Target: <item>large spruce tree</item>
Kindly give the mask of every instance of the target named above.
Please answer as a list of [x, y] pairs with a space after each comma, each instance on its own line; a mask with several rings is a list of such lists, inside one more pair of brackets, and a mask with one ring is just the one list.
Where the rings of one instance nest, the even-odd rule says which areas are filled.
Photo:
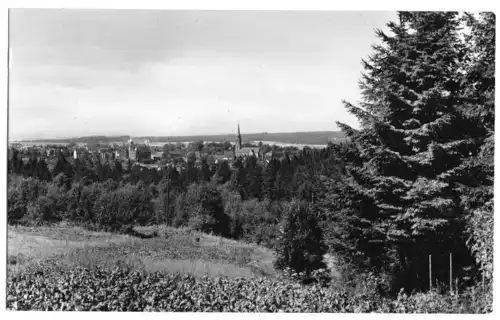
[[[462, 109], [461, 80], [463, 76], [463, 61], [466, 50], [458, 35], [459, 23], [458, 14], [451, 12], [398, 12], [399, 22], [387, 23], [392, 35], [377, 29], [377, 35], [383, 44], [373, 46], [374, 52], [367, 61], [363, 61], [364, 71], [360, 86], [362, 93], [362, 101], [359, 107], [344, 101], [345, 107], [360, 120], [361, 129], [357, 130], [339, 122], [341, 129], [358, 148], [359, 164], [353, 163], [349, 168], [353, 188], [361, 195], [370, 197], [376, 206], [364, 215], [376, 243], [383, 241], [385, 254], [390, 258], [385, 263], [397, 277], [394, 286], [411, 289], [428, 289], [428, 255], [434, 255], [433, 274], [439, 279], [446, 279], [448, 267], [445, 263], [440, 264], [440, 257], [453, 253], [457, 256], [455, 267], [457, 271], [463, 270], [462, 265], [469, 263], [463, 231], [466, 215], [460, 203], [460, 193], [457, 188], [455, 171], [469, 158], [478, 154], [485, 130], [478, 122], [465, 115]], [[461, 176], [461, 180], [468, 180], [468, 176]]]

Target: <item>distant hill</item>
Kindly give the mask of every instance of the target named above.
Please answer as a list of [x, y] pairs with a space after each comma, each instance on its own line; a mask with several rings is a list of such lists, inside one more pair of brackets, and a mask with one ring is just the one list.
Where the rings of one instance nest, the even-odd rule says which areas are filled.
[[[271, 141], [281, 143], [320, 145], [324, 145], [331, 141], [334, 142], [344, 141], [345, 137], [341, 131], [317, 131], [315, 132], [272, 133], [242, 133], [242, 139], [244, 142], [251, 141]], [[208, 141], [234, 141], [236, 138], [236, 134], [222, 134], [220, 135], [204, 135], [182, 136], [153, 136], [133, 137], [137, 139], [148, 139], [152, 142], [164, 142], [169, 141], [174, 142], [195, 141], [199, 140]], [[125, 141], [129, 140], [129, 136], [89, 136], [69, 139], [52, 139], [30, 140], [30, 142], [36, 142], [40, 143], [47, 142], [70, 143], [72, 142], [79, 143], [88, 143]]]
[[129, 136], [83, 136], [85, 137], [68, 138], [58, 139], [54, 138], [50, 139], [38, 139], [22, 140], [19, 142], [46, 143], [53, 143], [51, 142], [60, 143], [91, 143], [89, 144], [102, 142], [121, 141], [128, 141]]

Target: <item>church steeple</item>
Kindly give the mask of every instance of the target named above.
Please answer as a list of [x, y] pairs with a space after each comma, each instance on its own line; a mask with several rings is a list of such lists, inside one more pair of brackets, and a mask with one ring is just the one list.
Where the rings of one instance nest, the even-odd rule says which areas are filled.
[[240, 130], [239, 120], [238, 122], [238, 126], [237, 130], [238, 132], [237, 141], [239, 149], [241, 149], [242, 145], [242, 140]]

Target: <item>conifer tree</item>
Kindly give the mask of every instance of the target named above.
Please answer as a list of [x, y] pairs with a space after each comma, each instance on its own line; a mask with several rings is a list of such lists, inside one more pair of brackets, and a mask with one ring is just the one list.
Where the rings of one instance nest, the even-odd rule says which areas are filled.
[[473, 179], [461, 179], [462, 205], [469, 214], [468, 225], [469, 245], [476, 258], [478, 266], [483, 272], [486, 279], [491, 280], [493, 273], [493, 191], [494, 165], [494, 140], [495, 54], [495, 13], [488, 12], [477, 15], [466, 14], [464, 19], [471, 30], [470, 35], [466, 35], [465, 40], [468, 45], [467, 64], [465, 68], [466, 76], [462, 78], [463, 110], [467, 116], [481, 123], [486, 128], [486, 133], [482, 142], [480, 152], [462, 165], [460, 169], [456, 170], [455, 176], [473, 176]]
[[43, 181], [47, 181], [47, 182], [52, 180], [51, 174], [49, 169], [48, 168], [47, 163], [46, 163], [44, 158], [41, 158], [37, 163], [36, 171], [36, 175], [39, 180]]
[[261, 198], [262, 174], [262, 169], [257, 162], [256, 158], [252, 157], [249, 157], [246, 162], [247, 170], [248, 174], [247, 175], [247, 185], [246, 189], [248, 190], [248, 194], [250, 198]]
[[76, 181], [80, 181], [85, 175], [85, 171], [83, 166], [80, 160], [79, 159], [75, 159], [74, 164], [74, 172], [73, 179]]
[[186, 166], [186, 170], [183, 170], [181, 174], [183, 176], [184, 186], [186, 188], [193, 183], [197, 183], [196, 182], [198, 178], [198, 170], [195, 166], [193, 161], [188, 161]]
[[178, 171], [175, 167], [170, 167], [168, 170], [167, 176], [169, 179], [170, 184], [171, 188], [175, 191], [180, 191], [181, 187], [180, 180], [180, 175]]
[[243, 158], [237, 158], [233, 164], [233, 168], [230, 181], [231, 187], [234, 191], [238, 192], [243, 200], [248, 199], [248, 194], [246, 186], [247, 182], [247, 170], [242, 159]]
[[12, 148], [10, 163], [10, 166], [13, 173], [18, 174], [22, 174], [23, 172], [23, 162], [21, 158], [20, 157], [18, 149]]
[[113, 172], [111, 167], [108, 161], [105, 161], [102, 167], [102, 172], [103, 180], [112, 179], [113, 177]]
[[201, 159], [201, 166], [199, 172], [199, 181], [210, 181], [211, 175], [210, 167], [209, 167], [206, 156]]
[[114, 161], [114, 166], [113, 175], [115, 180], [120, 182], [123, 175], [123, 169], [121, 161], [117, 159], [117, 160]]
[[275, 159], [271, 159], [266, 168], [264, 174], [262, 192], [264, 198], [267, 199], [271, 200], [275, 200], [277, 195], [275, 185], [276, 176], [279, 169], [279, 162]]
[[127, 159], [126, 166], [125, 165], [125, 170], [127, 173], [131, 173], [130, 172], [132, 168], [132, 164], [130, 159]]
[[93, 171], [94, 171], [95, 177], [98, 179], [96, 180], [101, 182], [104, 181], [104, 176], [103, 167], [101, 163], [101, 161], [97, 160]]
[[231, 170], [227, 162], [226, 161], [222, 161], [217, 164], [216, 174], [219, 182], [219, 183], [223, 184], [231, 180]]
[[[425, 262], [429, 254], [441, 255], [453, 252], [463, 255], [460, 263], [468, 263], [467, 254], [463, 249], [464, 212], [460, 208], [455, 182], [451, 177], [454, 171], [469, 157], [478, 153], [480, 139], [484, 132], [475, 122], [464, 116], [460, 109], [460, 71], [464, 49], [457, 35], [458, 21], [456, 12], [399, 12], [399, 23], [389, 22], [388, 26], [393, 35], [388, 35], [378, 29], [377, 34], [384, 44], [373, 46], [374, 52], [368, 61], [363, 61], [365, 72], [360, 83], [363, 99], [359, 107], [344, 101], [346, 109], [360, 120], [361, 130], [356, 130], [342, 123], [338, 123], [344, 133], [359, 148], [359, 165], [351, 165], [348, 170], [353, 180], [352, 187], [362, 195], [373, 198], [376, 209], [366, 216], [373, 234], [384, 235], [384, 250], [391, 259], [387, 262], [401, 282], [394, 285], [408, 289], [428, 289], [428, 269]], [[447, 275], [434, 274], [438, 277]]]
[[294, 174], [294, 169], [286, 153], [285, 156], [280, 159], [280, 165], [276, 175], [275, 185], [276, 191], [276, 197], [279, 201], [279, 199], [290, 199], [292, 194], [291, 186]]
[[23, 169], [23, 173], [25, 177], [36, 177], [37, 158], [36, 157], [35, 153], [33, 152], [31, 155], [30, 159], [29, 159], [27, 164], [25, 165]]
[[64, 174], [68, 179], [72, 179], [73, 175], [73, 169], [70, 163], [69, 163], [61, 150], [59, 150], [57, 156], [57, 161], [53, 170], [52, 175], [54, 177], [58, 176], [60, 174]]

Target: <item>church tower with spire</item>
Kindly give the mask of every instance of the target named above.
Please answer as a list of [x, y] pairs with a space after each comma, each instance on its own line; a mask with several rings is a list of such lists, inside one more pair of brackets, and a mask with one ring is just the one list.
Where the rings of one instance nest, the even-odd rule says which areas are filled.
[[237, 138], [235, 142], [235, 146], [234, 151], [235, 156], [239, 155], [240, 151], [242, 147], [242, 140], [240, 130], [239, 120], [238, 122], [237, 129]]
[[237, 141], [239, 149], [243, 148], [242, 147], [242, 140], [240, 130], [239, 120], [238, 122], [238, 135], [237, 139], [238, 139]]

